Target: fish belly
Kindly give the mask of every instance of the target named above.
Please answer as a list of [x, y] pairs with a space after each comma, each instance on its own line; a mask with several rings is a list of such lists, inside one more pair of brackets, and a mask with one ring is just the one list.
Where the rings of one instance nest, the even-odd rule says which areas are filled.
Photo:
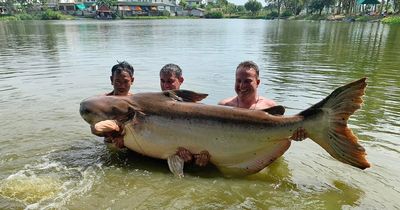
[[125, 125], [126, 133], [124, 139], [125, 146], [141, 154], [155, 158], [166, 159], [170, 156], [176, 153], [178, 147], [183, 147], [195, 154], [205, 150], [209, 152], [211, 156], [210, 162], [217, 166], [223, 172], [230, 174], [249, 174], [254, 173], [262, 169], [284, 153], [290, 145], [286, 132], [282, 132], [282, 128], [273, 128], [263, 127], [262, 125], [223, 123], [217, 121], [205, 119], [192, 119], [176, 118], [157, 116], [150, 116], [138, 122]]

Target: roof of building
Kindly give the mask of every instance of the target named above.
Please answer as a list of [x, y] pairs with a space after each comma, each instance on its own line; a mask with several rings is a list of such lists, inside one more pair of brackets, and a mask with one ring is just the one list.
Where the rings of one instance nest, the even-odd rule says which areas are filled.
[[357, 0], [357, 4], [379, 4], [381, 3], [377, 0]]
[[160, 3], [144, 2], [129, 2], [119, 1], [118, 0], [117, 5], [122, 6], [178, 6], [170, 3]]

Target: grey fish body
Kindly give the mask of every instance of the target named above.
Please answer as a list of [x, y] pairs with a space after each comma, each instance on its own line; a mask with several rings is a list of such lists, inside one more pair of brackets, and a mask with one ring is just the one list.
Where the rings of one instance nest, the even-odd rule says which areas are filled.
[[114, 119], [125, 122], [125, 131], [124, 142], [125, 146], [132, 150], [151, 157], [165, 159], [175, 154], [178, 147], [184, 147], [194, 153], [206, 150], [211, 154], [211, 162], [227, 175], [246, 175], [258, 172], [267, 166], [283, 154], [290, 147], [290, 140], [288, 139], [297, 128], [302, 127], [306, 129], [309, 137], [321, 146], [335, 158], [343, 162], [363, 169], [369, 167], [369, 163], [365, 159], [365, 151], [357, 142], [357, 138], [347, 126], [347, 121], [350, 115], [360, 107], [366, 84], [364, 78], [339, 88], [322, 101], [297, 115], [291, 116], [275, 116], [259, 111], [201, 104], [192, 102], [201, 100], [205, 95], [192, 92], [179, 90], [157, 93], [141, 93], [128, 97], [114, 97], [106, 96], [92, 98], [81, 102], [81, 116], [92, 125], [101, 120]]
[[[289, 148], [290, 142], [288, 138], [291, 134], [287, 126], [280, 128], [278, 126], [266, 128], [261, 124], [256, 126], [252, 125], [229, 123], [221, 124], [219, 121], [199, 118], [180, 118], [161, 116], [149, 116], [144, 118], [135, 125], [130, 123], [125, 126], [126, 134], [124, 138], [125, 146], [135, 151], [145, 155], [157, 158], [166, 159], [170, 156], [176, 153], [177, 147], [183, 147], [189, 150], [193, 153], [199, 153], [206, 149], [211, 155], [210, 161], [224, 172], [229, 171], [229, 174], [249, 174], [257, 172], [265, 167], [282, 154]], [[293, 130], [300, 122], [290, 126]], [[257, 165], [251, 161], [258, 161], [261, 162]]]

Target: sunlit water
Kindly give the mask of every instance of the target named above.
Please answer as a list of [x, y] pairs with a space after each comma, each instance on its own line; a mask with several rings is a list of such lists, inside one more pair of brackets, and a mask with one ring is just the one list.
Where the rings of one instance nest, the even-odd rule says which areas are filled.
[[[252, 20], [168, 20], [108, 21], [79, 20], [74, 21], [22, 22], [0, 22], [0, 209], [159, 209], [262, 209], [273, 208], [318, 209], [400, 209], [400, 113], [400, 27], [383, 25], [378, 23], [299, 22]], [[368, 87], [363, 108], [350, 118], [349, 124], [366, 150], [372, 167], [363, 171], [334, 160], [326, 151], [310, 140], [294, 142], [289, 150], [271, 166], [256, 175], [242, 178], [225, 178], [213, 167], [202, 168], [191, 166], [185, 169], [185, 179], [177, 179], [169, 172], [166, 161], [147, 158], [126, 150], [118, 151], [104, 144], [102, 139], [92, 135], [87, 124], [80, 117], [78, 111], [80, 101], [86, 97], [110, 91], [112, 87], [109, 80], [110, 68], [117, 60], [130, 62], [135, 67], [135, 81], [132, 92], [159, 91], [158, 72], [165, 63], [177, 63], [183, 68], [185, 80], [182, 88], [211, 94], [203, 103], [216, 104], [219, 100], [233, 95], [234, 71], [237, 64], [244, 60], [252, 60], [259, 64], [261, 80], [260, 93], [287, 107], [287, 114], [295, 114], [324, 98], [336, 87], [362, 77], [368, 77]]]

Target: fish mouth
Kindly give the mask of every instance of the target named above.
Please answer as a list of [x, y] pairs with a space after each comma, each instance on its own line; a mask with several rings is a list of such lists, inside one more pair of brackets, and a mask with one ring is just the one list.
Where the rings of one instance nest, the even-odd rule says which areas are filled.
[[105, 120], [109, 118], [105, 113], [99, 113], [95, 111], [91, 110], [86, 107], [82, 106], [80, 109], [80, 114], [84, 120], [90, 124], [94, 124], [100, 121]]
[[103, 114], [96, 114], [92, 113], [90, 114], [86, 114], [82, 115], [82, 118], [91, 125], [93, 125], [99, 122], [104, 120], [113, 119], [112, 117], [108, 117], [107, 115]]

